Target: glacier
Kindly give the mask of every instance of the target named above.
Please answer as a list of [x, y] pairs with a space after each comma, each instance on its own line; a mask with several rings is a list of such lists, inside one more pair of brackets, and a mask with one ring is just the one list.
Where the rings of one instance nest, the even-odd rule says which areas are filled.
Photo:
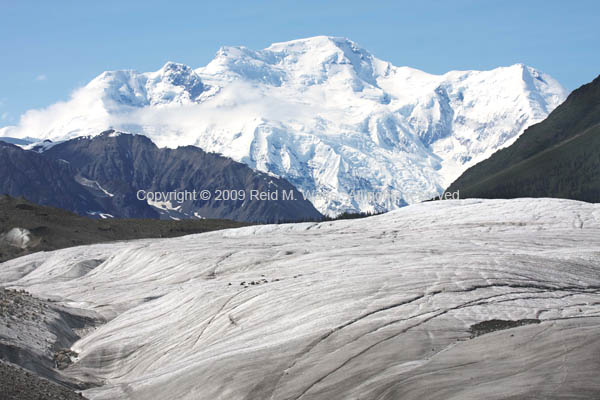
[[[170, 239], [141, 240], [84, 246], [25, 256], [0, 265], [0, 283], [88, 314], [97, 314], [104, 323], [87, 332], [71, 347], [78, 355], [63, 373], [94, 385], [82, 393], [89, 399], [294, 399], [414, 399], [599, 398], [600, 350], [600, 205], [559, 199], [519, 199], [511, 200], [453, 200], [415, 204], [380, 216], [348, 221], [255, 226]], [[491, 320], [538, 322], [473, 336], [472, 326]]]
[[495, 151], [513, 143], [527, 126], [543, 120], [569, 93], [552, 77], [531, 67], [520, 64], [483, 71], [454, 71], [441, 75], [430, 74], [408, 67], [398, 67], [379, 59], [347, 38], [320, 36], [275, 44], [258, 51], [243, 47], [222, 47], [208, 65], [196, 69], [170, 61], [156, 72], [140, 73], [132, 70], [106, 71], [72, 94], [70, 99], [39, 110], [30, 110], [22, 116], [18, 125], [0, 128], [0, 136], [27, 137], [56, 140], [97, 134], [109, 128], [148, 136], [161, 147], [192, 145], [233, 158], [261, 171], [284, 177], [300, 190], [323, 214], [334, 215], [344, 211], [385, 211], [424, 200], [440, 193], [467, 168], [488, 157]]

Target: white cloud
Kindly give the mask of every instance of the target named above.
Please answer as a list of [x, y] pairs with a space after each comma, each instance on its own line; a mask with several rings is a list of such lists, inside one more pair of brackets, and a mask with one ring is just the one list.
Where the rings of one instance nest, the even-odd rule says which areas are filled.
[[44, 81], [48, 78], [47, 77], [45, 74], [41, 74], [39, 75], [34, 79], [37, 81]]

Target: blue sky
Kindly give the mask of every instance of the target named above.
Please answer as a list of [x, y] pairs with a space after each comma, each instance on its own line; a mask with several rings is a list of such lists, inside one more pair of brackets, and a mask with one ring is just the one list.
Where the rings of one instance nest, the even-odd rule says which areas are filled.
[[212, 2], [202, 1], [54, 1], [0, 0], [0, 126], [17, 123], [19, 115], [31, 108], [40, 108], [68, 98], [71, 92], [105, 70], [116, 69], [157, 70], [169, 59], [196, 67], [207, 65], [221, 45], [242, 45], [260, 50], [271, 43], [318, 35], [347, 36], [377, 56], [396, 65], [407, 65], [432, 73], [442, 73], [455, 69], [486, 69], [522, 62], [549, 73], [570, 90], [590, 81], [600, 73], [600, 2], [596, 1], [451, 0], [445, 1], [225, 1]]

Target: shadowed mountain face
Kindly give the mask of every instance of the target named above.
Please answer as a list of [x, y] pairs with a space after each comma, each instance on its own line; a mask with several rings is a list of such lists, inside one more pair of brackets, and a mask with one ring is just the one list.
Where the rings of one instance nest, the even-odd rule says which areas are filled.
[[509, 147], [499, 151], [486, 160], [469, 169], [447, 189], [448, 193], [460, 190], [460, 197], [501, 198], [532, 197], [550, 197], [567, 198], [591, 202], [600, 202], [600, 121], [600, 76], [592, 82], [574, 91], [563, 104], [550, 114], [546, 120], [527, 129], [517, 141]]
[[[1, 182], [0, 191], [15, 196], [22, 195], [37, 203], [62, 207], [84, 215], [109, 214], [114, 217], [135, 218], [221, 218], [257, 222], [270, 222], [320, 219], [321, 215], [289, 182], [253, 170], [245, 165], [215, 154], [205, 152], [197, 147], [189, 146], [173, 149], [160, 149], [144, 136], [123, 134], [112, 131], [107, 131], [93, 138], [79, 138], [60, 143], [39, 154], [6, 144], [0, 148], [5, 152], [10, 152], [12, 163], [3, 165], [3, 171], [9, 171]], [[174, 199], [168, 202], [150, 204], [139, 197], [138, 191], [169, 193], [207, 190], [211, 195], [210, 199], [202, 200], [199, 196], [181, 203]], [[244, 192], [244, 196], [232, 201], [222, 194], [230, 191]], [[277, 198], [261, 199], [250, 197], [254, 193], [277, 193]], [[221, 190], [221, 200], [216, 198]]]
[[84, 214], [89, 210], [97, 210], [102, 209], [101, 201], [75, 180], [76, 172], [68, 162], [49, 158], [44, 155], [31, 151], [26, 151], [12, 144], [0, 141], [0, 194], [7, 194], [13, 196], [23, 196], [38, 203], [68, 209], [80, 214]]

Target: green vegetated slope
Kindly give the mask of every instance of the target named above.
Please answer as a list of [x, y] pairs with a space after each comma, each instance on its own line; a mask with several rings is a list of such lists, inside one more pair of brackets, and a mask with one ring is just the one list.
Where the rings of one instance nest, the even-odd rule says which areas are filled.
[[552, 112], [547, 119], [528, 128], [514, 144], [493, 154], [489, 159], [485, 160], [465, 171], [446, 191], [451, 192], [459, 190], [461, 198], [505, 198], [528, 197], [549, 197], [566, 198], [591, 202], [600, 202], [600, 76], [592, 82], [581, 87], [573, 92], [566, 101]]

